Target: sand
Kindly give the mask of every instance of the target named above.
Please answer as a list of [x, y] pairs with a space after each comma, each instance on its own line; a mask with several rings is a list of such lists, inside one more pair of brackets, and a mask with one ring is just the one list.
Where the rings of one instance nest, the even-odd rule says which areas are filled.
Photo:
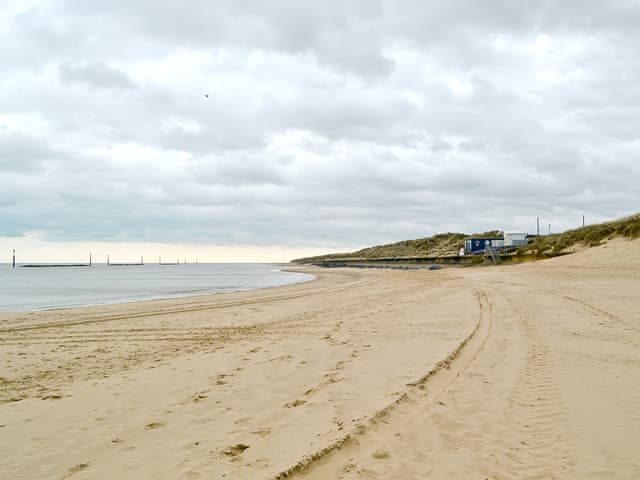
[[421, 271], [339, 269], [316, 270], [318, 281], [251, 292], [65, 310], [0, 315], [0, 479], [262, 479], [285, 478], [318, 479], [439, 479], [462, 478], [493, 479], [640, 479], [640, 241], [615, 240], [601, 247], [534, 264]]

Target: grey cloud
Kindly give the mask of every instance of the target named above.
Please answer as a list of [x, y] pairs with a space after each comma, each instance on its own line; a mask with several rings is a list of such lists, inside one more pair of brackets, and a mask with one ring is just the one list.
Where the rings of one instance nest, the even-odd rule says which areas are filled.
[[207, 185], [233, 185], [237, 186], [254, 185], [284, 185], [286, 181], [285, 173], [277, 164], [264, 157], [263, 153], [259, 151], [244, 151], [221, 157], [207, 157], [194, 160], [192, 167], [194, 178], [200, 183]]
[[60, 77], [63, 83], [74, 84], [86, 84], [97, 88], [118, 89], [135, 89], [136, 85], [124, 72], [103, 63], [93, 62], [82, 64], [72, 64], [66, 63], [59, 66]]
[[48, 143], [27, 134], [7, 132], [0, 129], [0, 171], [7, 172], [15, 172], [24, 174], [35, 173], [44, 168], [44, 162], [51, 161], [57, 159], [62, 153], [56, 152]]
[[[192, 1], [187, 5], [166, 1], [145, 1], [132, 3], [115, 1], [94, 0], [81, 3], [67, 2], [80, 18], [90, 18], [97, 12], [101, 12], [104, 20], [126, 25], [126, 30], [134, 30], [154, 39], [163, 41], [163, 47], [178, 44], [199, 48], [218, 48], [222, 46], [257, 48], [296, 54], [311, 53], [321, 62], [340, 69], [356, 73], [383, 75], [391, 70], [392, 62], [381, 53], [380, 48], [383, 44], [377, 38], [381, 6], [380, 2], [368, 2], [353, 0], [343, 3], [308, 4], [291, 1], [277, 1], [266, 4], [254, 1], [226, 1], [220, 2]], [[105, 32], [98, 32], [92, 36], [100, 38]]]

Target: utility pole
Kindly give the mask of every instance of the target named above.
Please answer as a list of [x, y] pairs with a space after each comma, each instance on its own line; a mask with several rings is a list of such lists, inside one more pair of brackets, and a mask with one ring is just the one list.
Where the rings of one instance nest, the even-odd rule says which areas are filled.
[[540, 228], [539, 221], [539, 217], [537, 217], [537, 236], [541, 235], [540, 234]]
[[551, 225], [549, 222], [548, 227], [548, 233], [551, 234]]
[[582, 225], [583, 229], [585, 225], [585, 217], [586, 216], [582, 215]]

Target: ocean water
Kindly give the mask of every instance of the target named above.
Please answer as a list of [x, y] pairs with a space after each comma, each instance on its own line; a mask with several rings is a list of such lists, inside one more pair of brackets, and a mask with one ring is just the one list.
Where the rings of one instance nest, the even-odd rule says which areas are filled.
[[95, 265], [90, 267], [38, 268], [26, 268], [18, 266], [14, 269], [10, 265], [0, 264], [0, 311], [17, 311], [40, 310], [68, 307], [116, 303], [248, 290], [292, 284], [313, 279], [312, 275], [295, 272], [283, 272], [280, 267], [270, 264], [200, 264], [165, 265], [151, 264], [139, 266], [117, 266]]

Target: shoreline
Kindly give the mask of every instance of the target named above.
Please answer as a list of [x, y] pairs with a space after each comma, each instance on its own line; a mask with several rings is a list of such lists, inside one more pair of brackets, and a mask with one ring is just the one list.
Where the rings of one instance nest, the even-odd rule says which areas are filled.
[[254, 291], [6, 316], [0, 314], [1, 422], [3, 456], [0, 471], [9, 478], [189, 478], [303, 478], [307, 480], [339, 478], [518, 478], [523, 475], [541, 478], [634, 478], [640, 471], [635, 453], [640, 449], [640, 323], [636, 290], [640, 275], [640, 242], [620, 242], [540, 263], [480, 269], [445, 269], [440, 272], [356, 269], [308, 269], [319, 277], [314, 281]]
[[0, 321], [3, 314], [13, 314], [33, 312], [42, 312], [94, 307], [101, 306], [118, 305], [132, 303], [149, 302], [193, 297], [208, 296], [273, 288], [278, 288], [284, 286], [307, 282], [315, 280], [315, 276], [305, 273], [303, 267], [298, 270], [292, 269], [281, 264], [264, 264], [271, 265], [278, 268], [278, 272], [283, 274], [306, 275], [311, 278], [302, 278], [297, 282], [256, 287], [249, 287], [245, 288], [231, 287], [227, 288], [221, 287], [215, 287], [211, 290], [201, 290], [191, 293], [173, 293], [175, 294], [164, 293], [153, 295], [144, 294], [129, 298], [125, 297], [118, 297], [111, 300], [100, 301], [96, 303], [78, 303], [55, 306], [48, 306], [35, 308], [31, 306], [9, 310], [4, 310], [0, 307]]

